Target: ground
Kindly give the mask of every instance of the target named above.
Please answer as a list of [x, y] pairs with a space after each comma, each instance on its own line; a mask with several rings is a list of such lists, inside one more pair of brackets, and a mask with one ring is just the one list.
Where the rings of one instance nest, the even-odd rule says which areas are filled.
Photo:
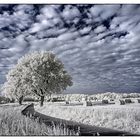
[[[70, 104], [66, 104], [65, 102], [44, 102], [44, 106], [40, 107], [39, 103], [35, 101], [35, 110], [41, 113], [54, 117], [79, 122], [90, 125], [108, 128], [125, 131], [130, 132], [136, 134], [140, 134], [140, 103], [138, 103], [137, 98], [132, 98], [132, 103], [121, 105], [119, 103], [119, 99], [115, 99], [115, 104], [98, 105], [88, 106], [84, 106], [82, 105], [82, 101], [73, 101], [72, 99]], [[21, 110], [28, 104], [30, 103], [24, 103], [24, 105], [20, 106], [19, 107], [18, 103], [0, 104], [0, 135], [39, 135], [37, 134], [46, 135], [56, 135], [60, 134], [60, 130], [59, 128], [56, 134], [52, 131], [46, 134], [46, 130], [48, 130], [48, 128], [31, 121], [25, 117], [20, 114]], [[65, 133], [61, 133], [63, 135], [67, 133], [66, 131]], [[79, 96], [78, 94], [78, 98], [79, 100]]]
[[0, 136], [50, 136], [67, 135], [79, 135], [73, 131], [67, 130], [69, 129], [62, 128], [58, 126], [59, 127], [53, 126], [55, 127], [50, 127], [42, 123], [41, 125], [38, 121], [39, 120], [33, 120], [21, 114], [21, 110], [25, 108], [29, 103], [25, 103], [22, 105], [17, 104], [19, 103], [11, 103], [7, 104], [0, 104]]
[[68, 120], [70, 120], [83, 123], [86, 124], [98, 126], [115, 129], [117, 130], [121, 130], [137, 134], [140, 134], [140, 104], [138, 103], [134, 103], [123, 105], [114, 104], [110, 105], [101, 105], [89, 106], [85, 107], [83, 106], [79, 103], [74, 103], [71, 105], [67, 105], [63, 102], [61, 103], [44, 103], [46, 104], [42, 107], [38, 106], [40, 105], [35, 106], [35, 108], [38, 112], [51, 116]]

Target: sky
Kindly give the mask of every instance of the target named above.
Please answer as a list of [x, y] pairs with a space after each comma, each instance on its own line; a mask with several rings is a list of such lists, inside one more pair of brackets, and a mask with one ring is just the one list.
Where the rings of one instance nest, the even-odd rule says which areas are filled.
[[16, 64], [18, 59], [29, 52], [41, 50], [52, 51], [64, 64], [66, 69], [73, 79], [73, 86], [67, 89], [66, 93], [85, 93], [89, 94], [107, 92], [140, 92], [140, 5], [99, 5], [63, 5], [0, 5], [0, 84], [4, 83], [6, 79], [5, 76], [12, 67]]

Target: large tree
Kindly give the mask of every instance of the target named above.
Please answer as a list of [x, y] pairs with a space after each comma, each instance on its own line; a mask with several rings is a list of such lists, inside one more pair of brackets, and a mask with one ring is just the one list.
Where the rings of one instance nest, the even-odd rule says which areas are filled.
[[71, 77], [64, 68], [64, 66], [62, 62], [57, 58], [55, 56], [53, 53], [44, 51], [40, 51], [42, 52], [35, 52], [27, 54], [18, 60], [18, 62], [12, 70], [10, 70], [7, 76], [7, 81], [4, 85], [4, 93], [9, 95], [12, 97], [14, 97], [19, 100], [20, 105], [21, 104], [21, 100], [27, 95], [34, 95], [40, 97], [41, 101], [40, 105], [43, 106], [43, 104], [45, 96], [50, 95], [56, 93], [60, 93], [64, 90], [66, 90], [67, 86], [72, 86], [72, 79]]

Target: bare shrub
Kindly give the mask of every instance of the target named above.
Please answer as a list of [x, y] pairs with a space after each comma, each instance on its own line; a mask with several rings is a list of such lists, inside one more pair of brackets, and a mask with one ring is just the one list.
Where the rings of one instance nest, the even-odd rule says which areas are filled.
[[108, 100], [102, 100], [103, 105], [104, 104], [108, 104], [109, 103]]
[[138, 100], [138, 103], [140, 103], [140, 99], [136, 99]]
[[130, 99], [125, 99], [125, 103], [132, 103], [132, 100]]
[[83, 104], [83, 106], [92, 106], [92, 103], [89, 101], [84, 101]]
[[125, 101], [123, 100], [118, 100], [120, 101], [120, 105], [125, 105]]

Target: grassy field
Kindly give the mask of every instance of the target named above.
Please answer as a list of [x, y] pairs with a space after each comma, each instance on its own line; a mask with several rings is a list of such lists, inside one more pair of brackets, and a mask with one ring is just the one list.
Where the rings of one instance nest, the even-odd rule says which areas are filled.
[[[37, 102], [33, 104], [38, 104], [35, 108], [40, 113], [59, 118], [79, 122], [86, 124], [104, 127], [119, 130], [121, 130], [137, 134], [140, 134], [140, 105], [137, 101], [136, 99], [140, 96], [140, 94], [127, 94], [123, 94], [123, 96], [118, 94], [112, 93], [103, 93], [105, 94], [93, 95], [89, 96], [85, 95], [78, 95], [80, 94], [73, 95], [60, 96], [60, 99], [64, 99], [68, 96], [71, 97], [68, 99], [74, 103], [70, 105], [67, 105], [63, 102], [44, 103], [44, 107], [39, 107], [39, 103]], [[21, 110], [26, 106], [24, 105], [20, 106], [16, 103], [10, 103], [8, 104], [0, 104], [0, 135], [3, 136], [9, 136], [7, 135], [14, 136], [48, 136], [69, 135], [67, 136], [75, 135], [79, 135], [79, 134], [71, 130], [57, 126], [50, 127], [43, 124], [39, 124], [37, 120], [34, 121], [22, 115], [21, 114]], [[81, 105], [81, 101], [83, 97], [87, 97], [86, 96], [93, 100], [93, 101], [97, 99], [101, 100], [102, 99], [114, 99], [118, 100], [119, 99], [131, 97], [133, 99], [131, 100], [136, 100], [135, 103], [122, 105], [117, 104], [100, 106], [98, 105], [85, 107]]]
[[35, 121], [22, 115], [21, 114], [21, 109], [25, 108], [23, 107], [25, 106], [20, 106], [17, 104], [8, 104], [6, 105], [0, 105], [0, 136], [58, 136], [69, 135], [67, 136], [74, 135], [78, 135], [77, 133], [71, 130], [65, 129], [67, 128], [55, 127], [57, 126], [51, 127], [47, 126], [44, 124], [39, 124], [37, 119]]
[[136, 103], [132, 104], [120, 105], [113, 104], [115, 105], [103, 105], [101, 106], [97, 105], [93, 106], [89, 106], [85, 107], [81, 105], [65, 105], [65, 103], [46, 103], [43, 107], [37, 106], [35, 108], [37, 111], [50, 116], [68, 120], [70, 120], [83, 123], [86, 124], [93, 125], [101, 127], [109, 128], [119, 130], [125, 131], [137, 134], [140, 134], [140, 104]]

